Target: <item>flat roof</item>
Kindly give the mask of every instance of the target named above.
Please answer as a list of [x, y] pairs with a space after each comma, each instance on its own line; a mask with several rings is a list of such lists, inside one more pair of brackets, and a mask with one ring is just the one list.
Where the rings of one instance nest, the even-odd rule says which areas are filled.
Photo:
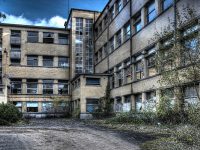
[[72, 12], [73, 11], [82, 11], [94, 13], [102, 13], [99, 11], [94, 10], [80, 9], [76, 8], [72, 8], [71, 7], [70, 12], [67, 19], [66, 25], [68, 25]]
[[4, 23], [0, 23], [0, 26], [11, 27], [15, 27], [28, 28], [43, 29], [53, 30], [57, 30], [66, 31], [67, 29], [66, 30], [63, 24], [63, 28], [54, 27], [40, 26], [30, 25], [16, 24]]

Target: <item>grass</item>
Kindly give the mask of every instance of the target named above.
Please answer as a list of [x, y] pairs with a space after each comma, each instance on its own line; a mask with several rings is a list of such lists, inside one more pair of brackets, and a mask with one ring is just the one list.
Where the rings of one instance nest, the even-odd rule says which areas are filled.
[[133, 136], [138, 144], [140, 145], [141, 149], [148, 150], [192, 150], [196, 150], [200, 149], [200, 131], [199, 127], [184, 124], [174, 125], [147, 125], [143, 124], [123, 123], [115, 123], [117, 122], [112, 123], [110, 120], [106, 119], [101, 119], [103, 120], [93, 120], [85, 122], [87, 124], [99, 126], [106, 128], [112, 129], [118, 131], [124, 131], [131, 134], [128, 136]]

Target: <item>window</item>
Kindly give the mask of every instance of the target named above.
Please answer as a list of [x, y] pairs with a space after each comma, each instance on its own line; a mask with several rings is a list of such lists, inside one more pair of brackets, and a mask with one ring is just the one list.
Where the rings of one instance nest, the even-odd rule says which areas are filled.
[[120, 71], [119, 71], [116, 73], [118, 81], [118, 87], [122, 86], [123, 82], [122, 78], [123, 80], [123, 74], [121, 69]]
[[119, 13], [121, 11], [123, 6], [122, 5], [122, 0], [118, 0], [116, 3], [116, 13]]
[[108, 15], [105, 15], [104, 20], [104, 26], [105, 28], [108, 24]]
[[27, 79], [27, 94], [37, 94], [38, 93], [37, 89], [38, 81], [36, 80]]
[[38, 102], [27, 102], [27, 112], [38, 112]]
[[[136, 59], [137, 63], [136, 61], [135, 67], [136, 75], [136, 79], [139, 80], [143, 78], [144, 76], [144, 70], [143, 72], [144, 68], [143, 70], [143, 64], [141, 59], [139, 58], [142, 56], [138, 56]], [[137, 60], [138, 57], [139, 60]]]
[[43, 35], [43, 43], [54, 43], [54, 33], [48, 32], [44, 32]]
[[60, 44], [66, 45], [69, 44], [69, 35], [67, 34], [58, 34], [59, 45]]
[[121, 34], [121, 30], [119, 31], [118, 32], [116, 36], [116, 47], [119, 47], [122, 43]]
[[173, 5], [173, 0], [162, 0], [162, 3], [163, 11], [167, 9], [171, 6]]
[[27, 56], [27, 65], [30, 66], [38, 66], [38, 56]]
[[10, 58], [12, 66], [13, 65], [20, 65], [21, 59], [21, 49], [20, 45], [11, 45]]
[[48, 56], [44, 56], [43, 59], [43, 66], [48, 67], [53, 67], [53, 57]]
[[99, 51], [99, 61], [103, 60], [102, 59], [102, 47]]
[[142, 94], [139, 94], [135, 95], [136, 111], [138, 112], [142, 111]]
[[37, 43], [38, 41], [38, 32], [36, 31], [28, 31], [27, 43], [28, 42], [33, 43]]
[[14, 107], [17, 107], [20, 112], [22, 112], [22, 102], [14, 102], [12, 103], [16, 106]]
[[86, 102], [87, 100], [86, 105], [86, 111], [89, 113], [95, 112], [96, 109], [97, 111], [98, 107], [98, 100], [96, 99], [87, 99]]
[[99, 25], [99, 33], [103, 32], [102, 31], [102, 21]]
[[16, 30], [12, 30], [11, 32], [10, 43], [14, 45], [17, 45], [21, 43], [21, 31]]
[[129, 23], [125, 25], [124, 28], [124, 41], [128, 40], [130, 38], [131, 34], [131, 30], [130, 23]]
[[189, 86], [185, 87], [184, 94], [184, 98], [187, 104], [188, 103], [189, 105], [193, 105], [196, 104], [197, 105], [199, 100], [198, 99], [198, 94], [197, 94], [199, 90], [199, 86], [197, 85], [193, 85], [195, 86]]
[[100, 85], [100, 78], [86, 78], [86, 85]]
[[95, 55], [95, 61], [97, 64], [99, 59], [98, 58], [98, 52], [96, 52]]
[[53, 94], [53, 80], [43, 80], [43, 94]]
[[129, 59], [128, 61], [125, 62], [126, 66], [125, 64], [125, 71], [124, 69], [125, 73], [125, 83], [130, 83], [132, 80], [133, 75], [132, 70], [132, 68], [130, 64], [131, 63]]
[[22, 80], [20, 79], [11, 79], [10, 83], [11, 81], [11, 94], [21, 94], [22, 92]]
[[139, 15], [138, 13], [134, 19], [134, 20], [135, 24], [134, 22], [135, 33], [139, 32], [142, 28], [141, 18], [141, 14], [139, 12]]
[[155, 19], [157, 14], [156, 13], [155, 4], [154, 0], [152, 3], [148, 5], [147, 12], [147, 22], [149, 23]]
[[59, 57], [58, 60], [58, 67], [63, 68], [68, 68], [69, 66], [69, 58], [65, 57]]
[[149, 50], [148, 53], [149, 56], [146, 58], [147, 62], [148, 76], [152, 76], [156, 74], [155, 59], [155, 48], [153, 48]]
[[114, 6], [112, 6], [109, 12], [110, 16], [110, 21], [113, 19], [115, 14], [114, 10]]
[[104, 46], [103, 51], [104, 51], [103, 54], [104, 52], [104, 56], [105, 58], [108, 54], [108, 49], [107, 42]]
[[66, 81], [59, 80], [58, 83], [58, 94], [61, 95], [65, 95], [69, 94], [68, 87], [68, 82]]
[[109, 42], [110, 46], [110, 52], [114, 51], [115, 48], [114, 43], [114, 37], [112, 37]]

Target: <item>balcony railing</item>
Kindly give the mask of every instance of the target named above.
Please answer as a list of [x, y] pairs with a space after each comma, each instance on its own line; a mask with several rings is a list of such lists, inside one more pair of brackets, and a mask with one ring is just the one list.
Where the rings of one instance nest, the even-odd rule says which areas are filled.
[[20, 51], [12, 50], [11, 50], [10, 54], [10, 58], [13, 59], [20, 59], [21, 57], [21, 52]]
[[20, 44], [21, 42], [21, 38], [19, 37], [12, 37], [11, 35], [10, 43], [13, 44]]

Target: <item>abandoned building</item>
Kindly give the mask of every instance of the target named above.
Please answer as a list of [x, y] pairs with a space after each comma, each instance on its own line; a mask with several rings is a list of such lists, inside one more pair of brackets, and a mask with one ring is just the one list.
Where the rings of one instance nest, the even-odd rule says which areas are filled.
[[[62, 100], [70, 105], [70, 111], [79, 109], [82, 118], [89, 116], [98, 104], [98, 100], [105, 95], [107, 83], [109, 82], [111, 95], [113, 106], [113, 111], [118, 112], [126, 112], [132, 110], [141, 111], [144, 107], [144, 103], [150, 99], [158, 102], [160, 94], [162, 90], [159, 83], [159, 74], [155, 67], [155, 52], [162, 46], [166, 46], [169, 41], [156, 42], [152, 39], [155, 33], [161, 31], [163, 27], [169, 24], [169, 19], [173, 20], [174, 16], [174, 0], [110, 0], [105, 7], [102, 12], [88, 10], [72, 9], [66, 22], [62, 29], [58, 28], [11, 24], [0, 24], [1, 39], [0, 43], [1, 57], [1, 73], [0, 100], [5, 103], [10, 102], [14, 104], [25, 114], [29, 114], [35, 116], [45, 115], [52, 107], [54, 100]], [[177, 0], [177, 9], [190, 4], [193, 9], [196, 9], [199, 15], [200, 1], [196, 0]], [[186, 23], [180, 35], [190, 34], [189, 29], [200, 34], [198, 17], [192, 24]], [[185, 91], [185, 100], [191, 99], [197, 99], [197, 94], [193, 86], [186, 86]], [[62, 110], [65, 104], [60, 103], [58, 108]], [[171, 99], [175, 99], [174, 94], [169, 94]], [[197, 81], [196, 86], [199, 90], [200, 85]], [[193, 42], [192, 38], [185, 42]]]

